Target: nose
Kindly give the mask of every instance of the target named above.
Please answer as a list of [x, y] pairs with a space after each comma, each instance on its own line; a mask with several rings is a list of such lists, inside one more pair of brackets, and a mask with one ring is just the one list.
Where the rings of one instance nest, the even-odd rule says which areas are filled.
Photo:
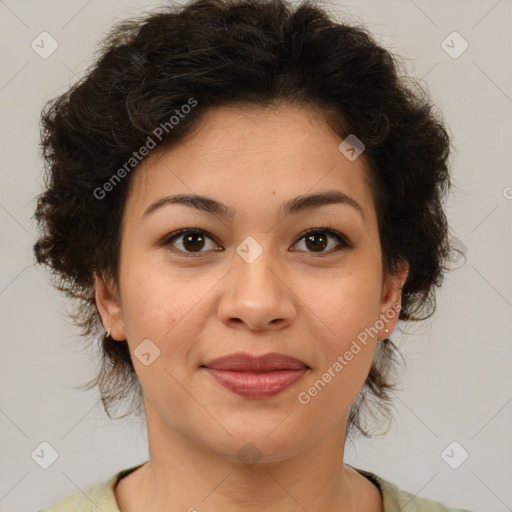
[[291, 324], [297, 315], [297, 298], [292, 291], [293, 287], [289, 274], [279, 270], [279, 266], [274, 259], [264, 251], [255, 261], [248, 263], [235, 254], [234, 259], [234, 267], [222, 281], [224, 288], [218, 309], [218, 314], [223, 323], [232, 328], [243, 328], [255, 331], [268, 330], [279, 330]]

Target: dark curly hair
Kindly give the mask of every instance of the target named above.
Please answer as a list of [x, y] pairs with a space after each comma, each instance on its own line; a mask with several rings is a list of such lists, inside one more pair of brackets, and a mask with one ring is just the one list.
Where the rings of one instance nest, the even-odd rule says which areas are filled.
[[[70, 90], [45, 105], [41, 115], [41, 146], [46, 170], [44, 192], [37, 197], [36, 217], [41, 235], [33, 247], [36, 261], [51, 268], [54, 285], [79, 306], [69, 314], [90, 347], [92, 339], [102, 344], [98, 374], [87, 385], [87, 390], [98, 385], [103, 405], [110, 418], [113, 403], [127, 403], [129, 407], [123, 417], [142, 410], [142, 390], [135, 373], [127, 344], [106, 337], [96, 304], [93, 273], [118, 281], [121, 219], [132, 175], [126, 167], [137, 150], [155, 138], [155, 128], [160, 127], [157, 152], [173, 146], [198, 124], [206, 110], [214, 106], [251, 105], [266, 107], [286, 102], [318, 109], [332, 128], [343, 138], [352, 133], [365, 144], [364, 158], [376, 208], [384, 272], [395, 272], [403, 259], [409, 263], [410, 271], [402, 291], [401, 321], [418, 321], [430, 317], [435, 309], [435, 288], [441, 285], [451, 247], [443, 202], [451, 185], [449, 175], [450, 137], [426, 90], [401, 70], [401, 61], [378, 44], [365, 27], [337, 21], [313, 0], [294, 6], [283, 0], [198, 0], [179, 7], [166, 6], [135, 19], [120, 22], [109, 31], [90, 70]], [[365, 437], [371, 436], [363, 424], [362, 406], [376, 401], [381, 413], [391, 418], [390, 407], [397, 382], [392, 379], [399, 350], [388, 338], [381, 343], [365, 383], [350, 412], [347, 434], [357, 431]], [[186, 104], [196, 105], [174, 125], [168, 120]], [[108, 190], [108, 200], [98, 200], [99, 190]], [[112, 180], [124, 168], [123, 179]]]

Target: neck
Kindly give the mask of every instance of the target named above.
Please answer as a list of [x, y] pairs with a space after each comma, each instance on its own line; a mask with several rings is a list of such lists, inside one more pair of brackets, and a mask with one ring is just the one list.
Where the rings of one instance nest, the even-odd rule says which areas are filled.
[[148, 433], [150, 460], [138, 470], [137, 499], [141, 501], [139, 509], [150, 509], [154, 511], [202, 510], [231, 512], [243, 510], [247, 512], [274, 511], [284, 512], [332, 510], [356, 511], [354, 484], [357, 473], [343, 463], [346, 421], [343, 428], [334, 429], [316, 445], [306, 447], [294, 447], [294, 453], [264, 454], [254, 445], [264, 447], [264, 439], [253, 443], [237, 443], [231, 438], [229, 445], [237, 447], [223, 451], [222, 447], [201, 446], [198, 442], [169, 427], [147, 403]]

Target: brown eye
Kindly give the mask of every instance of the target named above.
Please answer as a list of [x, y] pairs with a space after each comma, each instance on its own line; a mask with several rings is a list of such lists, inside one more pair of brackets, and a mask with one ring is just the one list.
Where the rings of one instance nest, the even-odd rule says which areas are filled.
[[316, 252], [317, 251], [323, 251], [328, 244], [328, 237], [324, 233], [320, 233], [316, 233], [310, 234], [305, 237], [305, 242], [307, 247], [312, 250]]
[[[202, 230], [194, 230], [186, 229], [173, 234], [162, 243], [165, 245], [171, 245], [179, 251], [192, 254], [195, 253], [207, 252], [209, 250], [214, 250], [218, 247], [212, 239]], [[211, 241], [209, 248], [208, 246], [208, 241]], [[206, 251], [202, 249], [206, 247]]]
[[183, 235], [182, 242], [183, 245], [187, 251], [193, 251], [191, 252], [200, 251], [204, 247], [205, 243], [205, 238], [203, 234], [194, 232], [189, 234]]
[[[322, 253], [330, 253], [338, 251], [351, 246], [343, 236], [335, 231], [328, 229], [316, 228], [305, 233], [299, 241], [305, 240], [304, 241], [307, 251], [305, 252]], [[333, 239], [337, 244], [332, 242]], [[328, 248], [328, 250], [324, 249]]]
[[[213, 250], [215, 251], [222, 250], [210, 236], [204, 230], [190, 229], [183, 229], [168, 236], [162, 241], [162, 245], [170, 245], [174, 251], [183, 253], [186, 255], [199, 255]], [[307, 231], [297, 243], [304, 241], [305, 249], [298, 249], [307, 252], [327, 255], [348, 248], [353, 247], [343, 235], [331, 229], [321, 228], [317, 228]]]

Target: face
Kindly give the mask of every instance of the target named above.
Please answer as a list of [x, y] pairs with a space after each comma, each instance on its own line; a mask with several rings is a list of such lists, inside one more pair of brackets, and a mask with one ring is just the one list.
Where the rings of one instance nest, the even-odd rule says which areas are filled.
[[[149, 158], [134, 173], [123, 217], [119, 286], [114, 288], [96, 278], [97, 302], [105, 327], [111, 327], [113, 339], [127, 340], [138, 377], [144, 391], [147, 420], [212, 451], [234, 461], [245, 442], [255, 444], [265, 461], [282, 460], [311, 446], [332, 432], [344, 433], [351, 404], [361, 390], [373, 360], [377, 342], [393, 331], [398, 315], [394, 309], [408, 271], [384, 279], [375, 207], [367, 181], [364, 154], [351, 162], [338, 148], [342, 140], [329, 129], [322, 114], [312, 109], [288, 105], [266, 110], [254, 107], [220, 108], [208, 111], [198, 128], [176, 147]], [[257, 356], [269, 353], [285, 354], [304, 362], [307, 367], [298, 380], [278, 393], [264, 398], [245, 396], [224, 387], [203, 366], [212, 360], [240, 351]], [[177, 194], [202, 196], [224, 206], [213, 208], [212, 203], [157, 201]], [[297, 201], [321, 193], [324, 200]]]

